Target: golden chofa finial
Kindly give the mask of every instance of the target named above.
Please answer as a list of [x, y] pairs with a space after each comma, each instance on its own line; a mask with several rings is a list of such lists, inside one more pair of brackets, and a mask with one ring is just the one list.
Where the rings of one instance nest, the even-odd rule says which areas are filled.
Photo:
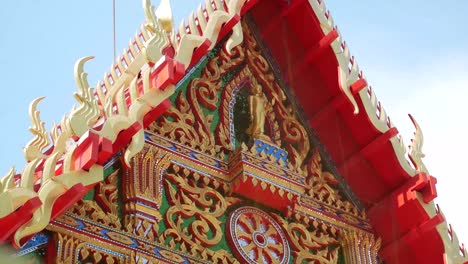
[[160, 22], [164, 30], [169, 33], [173, 30], [173, 18], [170, 0], [161, 0], [160, 4], [156, 10], [156, 15]]
[[143, 0], [143, 6], [147, 22], [150, 28], [157, 28], [156, 24], [159, 22], [164, 31], [168, 33], [172, 32], [173, 28], [173, 18], [170, 0], [161, 0], [156, 12], [151, 4], [151, 0]]
[[426, 156], [425, 155], [422, 150], [424, 142], [424, 138], [423, 133], [421, 128], [415, 119], [410, 113], [409, 116], [416, 130], [414, 133], [414, 137], [411, 141], [411, 145], [409, 147], [410, 150], [409, 157], [414, 166], [419, 172], [423, 172], [427, 174], [429, 174], [429, 173], [422, 159]]
[[43, 152], [46, 147], [50, 144], [50, 140], [48, 136], [47, 132], [45, 128], [45, 123], [41, 121], [40, 115], [40, 111], [37, 110], [37, 104], [46, 97], [39, 97], [32, 101], [29, 107], [29, 114], [31, 122], [31, 126], [29, 130], [34, 137], [23, 149], [25, 158], [28, 162], [35, 159], [44, 157]]

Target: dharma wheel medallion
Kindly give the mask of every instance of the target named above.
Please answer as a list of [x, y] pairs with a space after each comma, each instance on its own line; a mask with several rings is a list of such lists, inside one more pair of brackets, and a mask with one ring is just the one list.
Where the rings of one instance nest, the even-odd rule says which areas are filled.
[[273, 218], [263, 211], [253, 207], [242, 207], [232, 212], [229, 221], [228, 231], [229, 235], [229, 239], [234, 252], [238, 258], [246, 263], [288, 263], [289, 259], [290, 251], [287, 239], [280, 226]]

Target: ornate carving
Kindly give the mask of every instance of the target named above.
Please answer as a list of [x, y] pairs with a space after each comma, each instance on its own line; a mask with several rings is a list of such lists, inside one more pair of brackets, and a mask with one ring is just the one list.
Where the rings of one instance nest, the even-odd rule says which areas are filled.
[[[44, 229], [50, 221], [54, 202], [61, 196], [74, 186], [79, 185], [85, 186], [102, 180], [103, 168], [98, 165], [93, 165], [88, 172], [84, 171], [70, 171], [69, 166], [66, 159], [63, 164], [64, 171], [62, 175], [56, 176], [54, 174], [57, 161], [57, 153], [55, 153], [45, 161], [41, 187], [37, 193], [42, 202], [41, 206], [33, 215], [32, 219], [18, 229], [14, 235], [14, 241], [15, 245], [21, 245], [23, 238], [36, 233]], [[39, 160], [37, 159], [27, 164], [25, 172], [22, 174], [21, 184], [28, 185], [25, 189], [30, 190], [33, 188], [32, 179], [34, 174], [34, 170], [38, 164]], [[20, 188], [16, 188], [12, 190], [20, 190]]]
[[306, 183], [309, 188], [307, 195], [325, 203], [329, 205], [343, 210], [354, 215], [359, 215], [359, 210], [351, 203], [342, 198], [338, 190], [331, 187], [333, 186], [337, 186], [339, 182], [336, 179], [331, 173], [323, 170], [322, 167], [322, 163], [320, 154], [316, 148], [314, 148], [310, 159], [307, 168], [308, 175], [306, 179]]
[[[153, 257], [148, 256], [138, 252], [133, 251], [135, 252], [132, 252], [132, 255], [128, 262], [130, 264], [163, 264], [167, 263], [167, 262], [159, 260]], [[170, 260], [174, 261], [174, 263], [180, 263], [184, 260], [180, 261], [181, 257], [180, 256], [168, 251], [162, 251], [161, 255]], [[164, 254], [167, 252], [171, 253], [175, 256], [169, 256], [168, 254]], [[178, 257], [180, 258], [176, 258], [176, 256]]]
[[[231, 142], [232, 119], [230, 113], [233, 107], [233, 99], [240, 88], [245, 87], [251, 91], [251, 114], [255, 125], [250, 128], [251, 132], [267, 134], [276, 144], [285, 146], [289, 153], [295, 168], [300, 170], [305, 158], [309, 154], [310, 144], [309, 139], [305, 129], [296, 118], [294, 109], [288, 104], [286, 96], [276, 81], [268, 63], [261, 53], [260, 49], [245, 23], [243, 23], [245, 44], [234, 48], [230, 55], [223, 49], [214, 50], [214, 55], [203, 70], [201, 77], [193, 80], [188, 86], [186, 94], [182, 92], [177, 95], [175, 102], [176, 107], [169, 109], [164, 118], [150, 129], [173, 140], [177, 140], [194, 148], [214, 156], [221, 151], [226, 154], [233, 149]], [[212, 130], [214, 113], [205, 114], [216, 109], [219, 103], [219, 119], [215, 130], [216, 136], [213, 136]], [[263, 101], [270, 101], [275, 103], [260, 104], [258, 98], [263, 98]], [[229, 76], [228, 71], [234, 71], [234, 76]], [[247, 79], [249, 84], [240, 84]], [[267, 126], [266, 131], [263, 124], [265, 121]], [[235, 72], [236, 67], [243, 67]]]
[[77, 255], [76, 255], [80, 248], [84, 248], [83, 247], [85, 243], [75, 238], [60, 233], [56, 233], [55, 242], [52, 241], [48, 243], [56, 243], [57, 250], [55, 262], [60, 264], [71, 263], [76, 263]]
[[[286, 168], [275, 164], [285, 165], [287, 153], [278, 151], [271, 155], [263, 153], [260, 157], [267, 159], [263, 168], [285, 176], [291, 171], [295, 173], [289, 180], [299, 182], [306, 174], [311, 197], [345, 210], [355, 212], [352, 204], [344, 202], [334, 187], [337, 183], [333, 175], [323, 171], [319, 152], [310, 148], [309, 137], [305, 128], [298, 119], [293, 108], [283, 92], [249, 29], [245, 26], [245, 45], [236, 47], [229, 53], [223, 49], [215, 49], [200, 77], [195, 79], [175, 97], [176, 105], [150, 129], [164, 136], [214, 156], [219, 153], [226, 154], [233, 150], [232, 137], [232, 117], [233, 99], [240, 88], [248, 90], [252, 99], [252, 118], [257, 126], [250, 129], [252, 135], [266, 135], [274, 144], [288, 150], [292, 164]], [[125, 185], [127, 195], [134, 197], [138, 196], [154, 202], [153, 214], [165, 221], [160, 223], [161, 229], [153, 222], [130, 215], [125, 218], [125, 227], [121, 227], [116, 214], [115, 175], [97, 186], [96, 202], [82, 201], [73, 209], [75, 214], [88, 217], [92, 220], [137, 236], [152, 242], [156, 241], [161, 244], [168, 243], [170, 248], [206, 261], [234, 263], [233, 257], [225, 250], [215, 251], [209, 248], [219, 246], [223, 233], [220, 219], [231, 205], [239, 201], [235, 198], [228, 197], [229, 189], [228, 184], [173, 163], [163, 181], [169, 206], [164, 216], [158, 215], [159, 206], [162, 202], [160, 179], [169, 164], [169, 156], [150, 148], [134, 159], [132, 170], [136, 178]], [[337, 232], [312, 219], [309, 225], [287, 222], [279, 216], [275, 216], [276, 221], [281, 223], [292, 243], [296, 263], [307, 261], [318, 261], [322, 263], [331, 263], [337, 260]], [[99, 132], [114, 138], [127, 123], [125, 119], [131, 111], [124, 102], [125, 94], [129, 92], [132, 101], [138, 99], [138, 83], [141, 79], [135, 75], [128, 89], [111, 85], [113, 91], [106, 95], [99, 91], [101, 103], [114, 96], [118, 99], [107, 104], [106, 115], [112, 121]], [[281, 250], [268, 243], [271, 239], [280, 241], [281, 236], [270, 236], [270, 232], [282, 232], [274, 226], [275, 221], [263, 215], [260, 219], [260, 223], [239, 217], [240, 225], [262, 228], [265, 222], [268, 227], [265, 233], [239, 234], [254, 244], [272, 250], [264, 255], [257, 251], [257, 256], [265, 256], [273, 262], [273, 255], [286, 255], [287, 247]], [[252, 186], [258, 186], [263, 190], [269, 189], [273, 193], [277, 192], [288, 201], [297, 200], [297, 196], [283, 190], [268, 182], [251, 178]], [[186, 148], [182, 154], [191, 155], [202, 163], [212, 165], [219, 161]], [[97, 251], [82, 252], [83, 260], [92, 255], [94, 259], [103, 260], [106, 256]], [[132, 239], [108, 231], [107, 236], [125, 244]], [[145, 70], [142, 74], [144, 92], [149, 89], [147, 82], [150, 72]], [[173, 252], [168, 250], [158, 252], [165, 257], [178, 261]], [[86, 230], [99, 235], [102, 227], [87, 225]], [[155, 250], [153, 245], [139, 244], [139, 249], [149, 251]], [[143, 256], [133, 253], [132, 260], [144, 263]], [[128, 213], [137, 211], [136, 204], [129, 202]], [[140, 144], [143, 137], [139, 133], [138, 138]], [[35, 167], [31, 165], [29, 172], [33, 172]], [[249, 251], [249, 245], [242, 249]], [[132, 73], [128, 67], [126, 74]], [[114, 257], [108, 261], [118, 261]], [[133, 148], [133, 154], [139, 148]], [[283, 238], [283, 245], [288, 244]], [[303, 194], [303, 190], [295, 195]]]
[[240, 90], [245, 89], [249, 100], [252, 123], [248, 130], [253, 138], [265, 135], [265, 139], [279, 150], [274, 153], [274, 158], [269, 154], [263, 155], [261, 150], [258, 154], [267, 162], [271, 160], [287, 167], [292, 173], [298, 174], [306, 177], [310, 196], [325, 203], [355, 215], [359, 214], [358, 209], [351, 203], [343, 199], [335, 186], [339, 183], [331, 173], [322, 171], [321, 159], [317, 150], [311, 149], [309, 137], [303, 124], [299, 121], [295, 111], [279, 84], [247, 24], [243, 21], [244, 39], [244, 44], [233, 49], [232, 54], [228, 54], [224, 49], [215, 48], [211, 54], [199, 78], [193, 79], [188, 85], [186, 90], [182, 90], [175, 98], [175, 106], [169, 109], [164, 116], [151, 126], [151, 130], [174, 141], [178, 141], [189, 147], [219, 158], [225, 157], [220, 153], [231, 154], [234, 146], [232, 136], [234, 132], [232, 110], [235, 106], [235, 99]]
[[117, 188], [117, 178], [119, 175], [119, 170], [116, 170], [105, 179], [104, 181], [97, 184], [96, 189], [97, 192], [95, 196], [95, 199], [100, 206], [109, 214], [112, 216], [111, 219], [113, 221], [118, 221], [118, 206], [117, 201], [118, 197]]
[[340, 233], [340, 239], [343, 249], [346, 261], [346, 263], [355, 264], [361, 263], [370, 264], [378, 263], [378, 252], [380, 249], [381, 243], [381, 239], [376, 239], [372, 234], [359, 231], [354, 230], [350, 231], [344, 231]]
[[65, 119], [68, 121], [67, 125], [71, 132], [76, 136], [81, 137], [88, 129], [94, 125], [100, 116], [101, 112], [99, 108], [97, 99], [94, 95], [94, 89], [89, 86], [87, 79], [87, 73], [83, 70], [85, 62], [94, 58], [95, 57], [89, 56], [80, 59], [76, 62], [74, 72], [75, 81], [78, 88], [78, 92], [75, 92], [74, 96], [79, 104], [79, 108], [73, 108], [68, 119]]
[[126, 174], [124, 187], [125, 199], [133, 199], [140, 197], [145, 200], [153, 202], [156, 209], [160, 207], [162, 196], [162, 175], [169, 165], [170, 161], [170, 156], [152, 146], [147, 146], [138, 156], [134, 157], [131, 163], [131, 167], [127, 169]]
[[[175, 141], [178, 141], [191, 147], [214, 156], [220, 153], [227, 153], [227, 151], [232, 149], [229, 144], [216, 142], [223, 141], [223, 138], [215, 138], [211, 128], [213, 124], [215, 112], [220, 99], [219, 92], [223, 87], [221, 77], [228, 70], [238, 65], [243, 61], [244, 55], [241, 47], [235, 47], [230, 55], [223, 49], [215, 49], [214, 54], [215, 57], [211, 59], [203, 70], [200, 77], [192, 80], [185, 91], [181, 91], [176, 97], [174, 106], [167, 110], [164, 117], [151, 125], [149, 129], [167, 137]], [[226, 126], [226, 122], [222, 125]]]
[[167, 34], [173, 31], [173, 19], [171, 7], [169, 0], [161, 0], [156, 12], [151, 4], [151, 0], [144, 0], [144, 5], [143, 5], [146, 21], [146, 26], [152, 32], [158, 31], [159, 27], [162, 27]]
[[94, 200], [81, 200], [69, 210], [80, 217], [86, 217], [98, 223], [101, 223], [107, 226], [117, 228], [121, 228], [121, 223], [118, 214], [118, 209], [117, 200], [118, 196], [117, 189], [117, 178], [119, 174], [119, 170], [116, 170], [102, 182], [98, 183], [95, 188], [95, 192]]
[[[227, 23], [231, 20], [240, 15], [240, 11], [246, 0], [232, 0], [227, 3], [227, 8], [225, 8], [224, 3], [218, 0], [212, 2], [211, 0], [205, 0], [206, 4], [204, 12], [199, 8], [198, 16], [196, 21], [194, 15], [190, 15], [188, 27], [183, 20], [179, 26], [179, 30], [177, 34], [173, 34], [172, 39], [172, 43], [176, 52], [175, 58], [187, 67], [188, 67], [191, 61], [195, 48], [202, 46], [204, 43], [209, 45], [208, 50], [210, 50], [214, 48], [220, 33], [222, 25]], [[242, 29], [240, 24], [236, 23], [232, 29], [232, 33], [225, 43], [224, 47], [227, 52], [231, 53], [232, 49], [241, 43], [243, 39]]]
[[429, 173], [422, 159], [426, 156], [425, 155], [422, 151], [422, 149], [424, 142], [424, 138], [423, 133], [421, 128], [415, 119], [412, 115], [409, 115], [410, 118], [416, 130], [414, 133], [414, 139], [411, 140], [411, 144], [409, 147], [410, 152], [409, 153], [409, 158], [416, 170], [420, 172], [423, 172], [429, 175]]
[[[56, 200], [74, 186], [82, 187], [102, 181], [103, 170], [102, 166], [95, 164], [85, 170], [74, 166], [75, 160], [76, 142], [72, 135], [78, 136], [94, 127], [97, 121], [101, 120], [102, 129], [96, 133], [114, 143], [120, 130], [126, 129], [137, 122], [141, 125], [144, 117], [151, 109], [157, 106], [173, 92], [173, 84], [168, 85], [164, 91], [157, 89], [150, 89], [149, 79], [152, 68], [150, 66], [143, 74], [143, 91], [137, 93], [135, 86], [128, 88], [129, 81], [134, 79], [134, 85], [139, 80], [137, 74], [144, 65], [149, 63], [151, 59], [160, 59], [150, 55], [163, 46], [158, 46], [158, 34], [150, 34], [146, 31], [142, 34], [143, 44], [139, 35], [137, 41], [138, 53], [132, 43], [132, 60], [128, 59], [128, 53], [118, 66], [113, 65], [111, 74], [106, 74], [104, 83], [108, 85], [103, 88], [99, 85], [97, 92], [100, 104], [88, 84], [83, 69], [84, 62], [90, 59], [90, 57], [79, 60], [75, 68], [75, 77], [79, 91], [75, 95], [80, 104], [78, 108], [72, 110], [69, 118], [64, 118], [59, 128], [55, 124], [52, 130], [52, 137], [55, 147], [47, 157], [43, 152], [50, 142], [36, 107], [40, 99], [33, 101], [30, 110], [33, 124], [32, 131], [35, 137], [25, 149], [25, 156], [28, 161], [21, 176], [20, 186], [0, 192], [1, 208], [5, 208], [0, 217], [4, 217], [16, 210], [33, 197], [39, 197], [42, 203], [42, 207], [35, 211], [31, 220], [16, 230], [13, 243], [20, 247], [20, 240], [45, 228], [51, 219], [52, 208]], [[125, 153], [126, 162], [136, 153], [140, 150], [144, 142], [144, 134], [140, 126], [140, 131], [134, 135], [130, 145]], [[127, 105], [125, 98], [124, 87], [130, 94], [131, 104]], [[38, 191], [33, 190], [36, 178], [41, 178]], [[170, 42], [163, 31], [164, 40], [162, 44]], [[58, 176], [55, 171], [60, 165], [61, 169]], [[67, 141], [72, 143], [69, 148], [65, 147]], [[125, 68], [121, 64], [125, 60]], [[145, 52], [148, 48], [152, 52]], [[60, 159], [62, 164], [57, 165]]]
[[[288, 151], [291, 162], [296, 169], [301, 170], [302, 165], [310, 150], [310, 144], [309, 137], [303, 125], [298, 120], [296, 116], [295, 111], [289, 103], [285, 94], [276, 80], [269, 64], [262, 54], [259, 46], [248, 26], [246, 22], [243, 25], [246, 53], [246, 61], [251, 73], [255, 78], [262, 87], [265, 94], [269, 101], [275, 102], [272, 113], [280, 125], [279, 129], [281, 141], [281, 145]], [[272, 125], [275, 122], [270, 121]]]
[[131, 163], [132, 167], [128, 168], [124, 176], [124, 182], [123, 186], [124, 192], [124, 210], [125, 216], [124, 221], [127, 231], [153, 240], [158, 234], [158, 228], [157, 224], [162, 218], [161, 214], [159, 210], [162, 203], [163, 191], [162, 181], [163, 175], [170, 163], [170, 157], [167, 153], [152, 146], [146, 146], [142, 152], [133, 158]]
[[[249, 69], [241, 64], [238, 64], [235, 69], [239, 69], [238, 74], [234, 76], [226, 75], [222, 77], [222, 84], [224, 87], [221, 92], [221, 102], [219, 108], [219, 121], [215, 131], [215, 135], [217, 142], [225, 153], [234, 150], [235, 142], [236, 140], [234, 128], [234, 107], [237, 103], [236, 100], [236, 96], [240, 90], [248, 86], [248, 81]], [[244, 60], [245, 57], [244, 48], [232, 50], [234, 51], [228, 58], [221, 58], [221, 60], [234, 60], [232, 61]], [[234, 53], [238, 51], [238, 54]]]
[[294, 257], [294, 263], [304, 263], [305, 260], [308, 263], [337, 263], [338, 257], [338, 247], [339, 243], [337, 239], [336, 229], [324, 226], [317, 221], [313, 220], [306, 226], [300, 223], [289, 223], [280, 216], [273, 213], [273, 216], [280, 224], [283, 227], [287, 234], [293, 250], [292, 254]]
[[33, 134], [34, 138], [25, 146], [24, 150], [24, 154], [27, 162], [32, 160], [44, 157], [44, 154], [42, 153], [45, 149], [50, 143], [49, 137], [45, 128], [45, 123], [41, 121], [40, 117], [40, 113], [37, 109], [37, 104], [46, 97], [39, 97], [31, 102], [29, 109], [29, 114], [31, 121], [32, 126], [29, 129], [32, 134]]
[[242, 207], [232, 212], [229, 221], [229, 228], [228, 235], [231, 243], [238, 257], [247, 263], [266, 263], [278, 263], [280, 264], [289, 263], [289, 259], [290, 251], [287, 239], [280, 226], [274, 219], [264, 212], [254, 207]]
[[200, 257], [204, 260], [208, 260], [208, 257], [231, 262], [235, 262], [231, 255], [224, 250], [213, 251], [207, 248], [217, 245], [223, 237], [223, 232], [221, 228], [219, 219], [225, 212], [228, 207], [235, 203], [239, 202], [238, 198], [224, 197], [226, 195], [221, 193], [216, 189], [222, 188], [219, 182], [210, 179], [195, 172], [190, 171], [177, 165], [171, 165], [171, 171], [166, 176], [165, 185], [167, 192], [167, 197], [168, 201], [171, 205], [165, 214], [166, 229], [164, 232], [163, 240], [169, 241], [169, 246], [191, 255]]
[[[113, 256], [105, 251], [105, 249], [99, 250], [95, 248], [97, 247], [91, 247], [88, 245], [84, 245], [82, 246], [76, 250], [77, 254], [79, 254], [77, 258], [75, 258], [79, 261], [77, 263], [105, 263], [107, 264], [128, 263], [125, 258], [121, 257]], [[75, 263], [75, 262], [70, 261], [70, 262], [65, 261], [64, 263]]]

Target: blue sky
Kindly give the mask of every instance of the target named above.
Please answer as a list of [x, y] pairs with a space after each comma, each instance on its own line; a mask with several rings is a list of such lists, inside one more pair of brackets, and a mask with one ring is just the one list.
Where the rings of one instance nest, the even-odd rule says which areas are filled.
[[[349, 1], [327, 0], [327, 5], [344, 38], [382, 103], [408, 144], [414, 130], [406, 114], [412, 113], [423, 128], [425, 139], [426, 164], [431, 174], [438, 178], [439, 202], [448, 220], [453, 225], [461, 240], [468, 242], [468, 215], [465, 211], [468, 198], [468, 174], [463, 166], [468, 148], [468, 126], [466, 122], [468, 95], [468, 28], [468, 2], [456, 0], [436, 1], [378, 1], [372, 0]], [[13, 164], [21, 171], [24, 164], [22, 148], [30, 139], [28, 109], [29, 102], [40, 96], [46, 96], [45, 100], [38, 105], [48, 130], [53, 121], [59, 121], [75, 102], [72, 95], [76, 88], [73, 78], [73, 67], [76, 60], [82, 56], [95, 55], [95, 59], [87, 63], [85, 69], [89, 74], [90, 85], [94, 85], [109, 68], [113, 59], [112, 26], [112, 1], [97, 1], [20, 0], [4, 2], [0, 11], [0, 24], [4, 26], [0, 38], [0, 79], [2, 83], [3, 99], [0, 120], [3, 127], [0, 136], [3, 140], [0, 149], [0, 176]], [[144, 19], [140, 1], [117, 0], [117, 55], [121, 52]], [[176, 24], [196, 8], [199, 0], [172, 0]], [[153, 0], [154, 6], [159, 3]]]

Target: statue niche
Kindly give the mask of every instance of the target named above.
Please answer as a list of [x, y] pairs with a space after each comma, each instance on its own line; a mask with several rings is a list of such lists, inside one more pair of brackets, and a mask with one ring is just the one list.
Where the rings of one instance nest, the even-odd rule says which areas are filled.
[[273, 108], [274, 100], [270, 103], [263, 92], [261, 84], [252, 84], [254, 85], [244, 86], [236, 95], [236, 102], [234, 110], [234, 124], [236, 139], [236, 147], [240, 144], [245, 143], [249, 144], [252, 140], [259, 139], [271, 142], [271, 138], [265, 132], [265, 125], [267, 124], [268, 114]]

